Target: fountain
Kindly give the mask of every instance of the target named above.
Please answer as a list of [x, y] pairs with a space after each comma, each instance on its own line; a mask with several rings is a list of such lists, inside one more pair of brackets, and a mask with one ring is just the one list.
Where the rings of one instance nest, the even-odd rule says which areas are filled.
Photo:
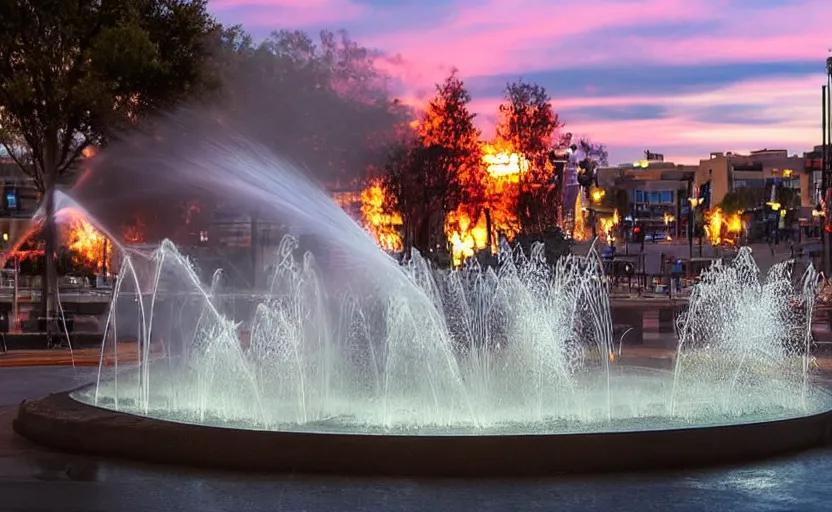
[[[121, 247], [122, 261], [101, 351], [115, 352], [126, 328], [138, 342], [141, 356], [137, 365], [101, 365], [97, 381], [62, 398], [59, 407], [24, 403], [15, 427], [24, 434], [64, 448], [71, 441], [49, 441], [45, 428], [56, 407], [78, 411], [79, 430], [88, 418], [127, 418], [152, 425], [134, 432], [161, 441], [202, 433], [237, 450], [210, 461], [204, 453], [143, 444], [144, 455], [156, 460], [193, 460], [200, 464], [291, 469], [431, 473], [441, 464], [456, 474], [623, 468], [730, 460], [817, 444], [820, 430], [801, 424], [803, 420], [830, 427], [828, 394], [809, 383], [811, 326], [817, 275], [811, 267], [795, 286], [789, 263], [778, 264], [762, 280], [749, 250], [743, 248], [731, 264], [714, 264], [693, 291], [688, 309], [678, 320], [680, 336], [674, 371], [632, 367], [614, 360], [610, 306], [600, 258], [595, 251], [548, 264], [539, 245], [528, 254], [503, 244], [496, 269], [471, 262], [457, 270], [437, 270], [415, 252], [403, 266], [379, 250], [357, 224], [291, 167], [251, 144], [213, 144], [211, 154], [183, 161], [201, 181], [227, 187], [231, 169], [235, 192], [266, 203], [296, 229], [278, 247], [267, 288], [244, 295], [225, 290], [221, 271], [208, 283], [202, 282], [195, 266], [168, 240], [150, 252]], [[117, 441], [97, 451], [116, 454], [134, 453]], [[733, 446], [709, 451], [693, 446], [709, 435], [714, 446]], [[313, 250], [301, 250], [303, 237], [313, 238]], [[759, 436], [778, 435], [763, 449]], [[596, 460], [586, 462], [586, 449]]]

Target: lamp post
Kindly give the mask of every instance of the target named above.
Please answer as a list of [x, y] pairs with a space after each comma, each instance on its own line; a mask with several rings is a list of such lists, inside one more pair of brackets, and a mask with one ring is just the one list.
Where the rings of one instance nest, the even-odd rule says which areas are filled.
[[[689, 235], [688, 239], [689, 243], [689, 257], [693, 259], [693, 247], [694, 225], [694, 211], [696, 207], [702, 204], [703, 199], [690, 196], [688, 200], [690, 204], [688, 215], [688, 231]], [[699, 241], [699, 252], [700, 258], [702, 253], [701, 246], [701, 235]]]
[[825, 215], [821, 203], [818, 203], [816, 207], [812, 210], [811, 214], [813, 218], [812, 227], [812, 234], [814, 237], [816, 228], [823, 223], [823, 218]]
[[773, 212], [773, 216], [772, 227], [770, 233], [770, 244], [775, 244], [775, 245], [779, 243], [779, 216], [781, 208], [781, 203], [775, 201], [771, 201], [765, 204], [771, 208]]
[[[830, 138], [832, 138], [832, 133], [830, 133], [830, 122], [832, 122], [832, 103], [830, 100], [830, 94], [832, 94], [832, 55], [826, 59], [826, 65], [827, 83], [822, 86], [822, 156], [821, 191], [822, 197], [826, 198], [828, 193], [829, 185], [830, 149]], [[827, 278], [832, 274], [832, 238], [826, 229], [827, 218], [823, 220], [821, 233], [822, 239], [823, 270]]]

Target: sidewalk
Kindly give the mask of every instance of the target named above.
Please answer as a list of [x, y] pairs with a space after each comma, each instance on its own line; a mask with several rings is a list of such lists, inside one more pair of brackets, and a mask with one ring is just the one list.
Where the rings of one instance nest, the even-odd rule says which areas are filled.
[[[101, 360], [101, 351], [98, 347], [72, 350], [66, 349], [38, 350], [13, 350], [0, 354], [0, 367], [53, 366], [98, 366]], [[119, 364], [135, 364], [138, 360], [137, 343], [124, 342], [119, 345], [118, 360]], [[112, 365], [115, 361], [115, 355], [112, 350], [107, 350], [104, 355], [104, 365]], [[161, 355], [160, 347], [151, 346], [151, 356]]]

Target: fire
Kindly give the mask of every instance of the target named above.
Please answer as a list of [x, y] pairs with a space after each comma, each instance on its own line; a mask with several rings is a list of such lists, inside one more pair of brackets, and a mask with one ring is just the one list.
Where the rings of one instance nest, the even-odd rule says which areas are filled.
[[483, 148], [483, 155], [482, 160], [486, 167], [489, 177], [496, 179], [505, 177], [510, 183], [518, 183], [521, 175], [528, 171], [528, 163], [522, 155], [505, 151], [498, 152], [492, 145], [485, 144]]
[[742, 223], [740, 215], [735, 213], [726, 216], [719, 207], [705, 213], [705, 231], [708, 239], [711, 245], [719, 245], [723, 242], [733, 244], [736, 236], [742, 232]]
[[573, 239], [577, 241], [585, 241], [590, 239], [591, 235], [587, 231], [589, 226], [586, 225], [585, 218], [586, 208], [584, 205], [584, 200], [585, 196], [583, 193], [579, 193], [576, 198], [574, 210], [573, 214], [574, 218], [572, 233]]
[[62, 216], [67, 215], [68, 221], [64, 228], [64, 245], [74, 253], [79, 263], [97, 269], [106, 269], [112, 247], [108, 239], [91, 225], [82, 215], [74, 211], [65, 209], [58, 213]]
[[[490, 249], [493, 254], [498, 249], [498, 237], [501, 233], [509, 241], [514, 239], [520, 228], [517, 215], [520, 177], [529, 170], [529, 163], [523, 156], [511, 151], [507, 144], [485, 144], [481, 145], [482, 156], [481, 163], [484, 167], [483, 182], [479, 184], [483, 189], [485, 201], [481, 212], [475, 212], [467, 205], [461, 205], [446, 217], [445, 230], [449, 243], [454, 266], [458, 266], [466, 259], [471, 257], [478, 251]], [[490, 238], [489, 235], [489, 218], [490, 220]]]
[[600, 219], [601, 234], [609, 239], [614, 240], [615, 236], [614, 231], [618, 228], [620, 221], [619, 211], [615, 209], [612, 217], [604, 218]]
[[360, 198], [361, 206], [360, 210], [365, 229], [371, 234], [381, 248], [388, 251], [399, 252], [403, 250], [403, 242], [399, 230], [403, 223], [402, 216], [398, 212], [388, 213], [384, 210], [385, 197], [387, 193], [380, 180], [373, 180], [361, 193]]
[[122, 237], [125, 243], [130, 244], [142, 244], [146, 242], [146, 235], [145, 237], [146, 228], [145, 223], [142, 217], [136, 216], [130, 224], [124, 226]]

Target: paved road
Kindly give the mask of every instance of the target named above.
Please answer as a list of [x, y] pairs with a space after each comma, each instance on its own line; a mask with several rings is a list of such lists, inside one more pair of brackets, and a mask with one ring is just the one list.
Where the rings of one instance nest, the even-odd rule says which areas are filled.
[[621, 512], [674, 511], [723, 511], [742, 512], [785, 511], [827, 511], [832, 509], [832, 450], [817, 450], [774, 461], [704, 471], [643, 473], [589, 477], [567, 477], [531, 480], [429, 480], [288, 476], [211, 472], [143, 465], [55, 453], [36, 446], [14, 435], [10, 429], [15, 404], [25, 397], [34, 397], [75, 386], [93, 376], [91, 368], [52, 367], [0, 368], [0, 512], [61, 511], [71, 512], [130, 511], [152, 512], [275, 511], [287, 512], [428, 511], [454, 511], [592, 510]]

